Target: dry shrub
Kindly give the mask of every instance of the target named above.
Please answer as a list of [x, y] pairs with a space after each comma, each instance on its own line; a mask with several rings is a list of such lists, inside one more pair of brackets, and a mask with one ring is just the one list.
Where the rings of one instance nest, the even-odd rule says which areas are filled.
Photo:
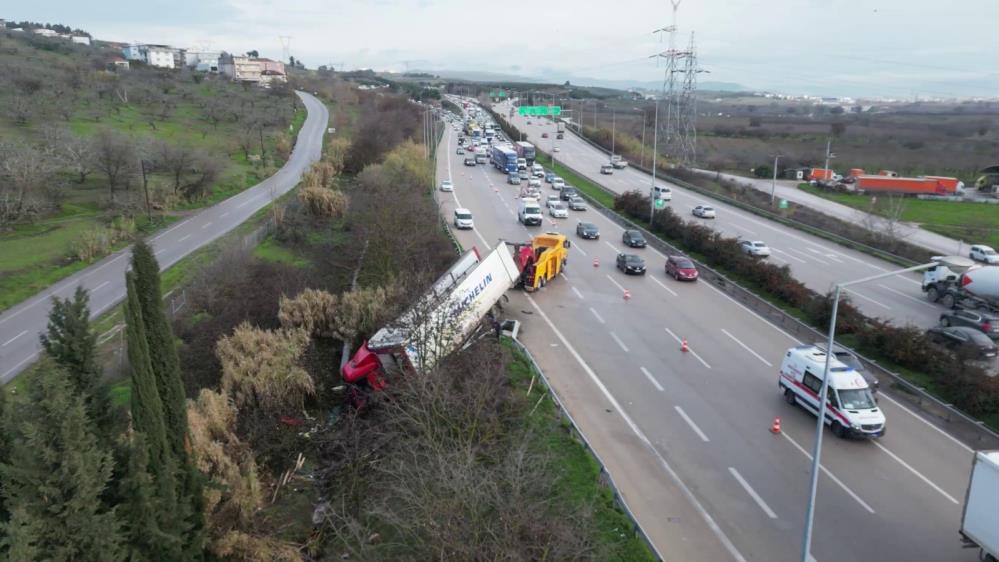
[[323, 337], [333, 337], [335, 331], [334, 320], [338, 303], [338, 297], [324, 290], [306, 289], [293, 298], [282, 296], [280, 300], [278, 317], [282, 327], [286, 329], [302, 329], [311, 335]]
[[211, 485], [204, 487], [204, 510], [209, 536], [209, 548], [216, 556], [256, 562], [275, 560], [290, 561], [302, 560], [298, 550], [292, 546], [268, 537], [253, 534], [252, 528], [255, 515], [264, 504], [264, 496], [252, 448], [241, 442], [234, 432], [237, 414], [228, 396], [204, 388], [195, 400], [188, 403], [188, 418], [190, 426], [191, 444], [198, 469], [211, 479]]
[[319, 186], [307, 186], [299, 190], [298, 195], [299, 200], [314, 217], [337, 218], [342, 216], [346, 210], [348, 205], [348, 198], [343, 192]]
[[109, 253], [118, 242], [133, 237], [136, 231], [134, 219], [127, 217], [117, 217], [107, 226], [98, 226], [86, 231], [78, 238], [71, 242], [71, 255], [79, 261], [90, 262]]
[[237, 406], [255, 405], [268, 410], [285, 409], [302, 410], [306, 396], [315, 393], [313, 378], [297, 363], [309, 342], [309, 334], [303, 329], [283, 330], [262, 330], [244, 322], [235, 329], [232, 335], [221, 338], [216, 345], [216, 352], [223, 368], [222, 383], [223, 391], [232, 397]]
[[275, 143], [275, 151], [277, 156], [282, 160], [286, 161], [290, 156], [292, 149], [292, 140], [286, 133], [282, 133], [277, 136]]
[[333, 165], [324, 161], [320, 161], [312, 164], [302, 177], [302, 183], [307, 187], [323, 187], [330, 188], [334, 187], [335, 181], [338, 173]]
[[357, 289], [343, 293], [340, 297], [336, 315], [335, 327], [337, 337], [342, 341], [352, 342], [360, 334], [372, 332], [380, 322], [388, 306], [398, 295], [399, 291], [396, 285], [389, 286]]
[[347, 155], [349, 153], [351, 146], [349, 139], [343, 138], [336, 138], [329, 142], [325, 148], [323, 154], [323, 161], [331, 165], [336, 176], [343, 172]]

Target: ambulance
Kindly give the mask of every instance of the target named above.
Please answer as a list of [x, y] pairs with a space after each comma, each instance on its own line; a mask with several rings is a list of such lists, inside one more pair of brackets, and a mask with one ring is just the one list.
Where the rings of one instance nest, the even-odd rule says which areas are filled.
[[[850, 437], [875, 438], [883, 436], [885, 432], [885, 417], [864, 377], [855, 370], [833, 357], [830, 363], [826, 410], [824, 423], [830, 427], [835, 435], [842, 438]], [[818, 398], [827, 357], [822, 349], [813, 345], [801, 345], [788, 349], [781, 364], [778, 384], [779, 390], [789, 404], [800, 406], [814, 415], [818, 414]]]

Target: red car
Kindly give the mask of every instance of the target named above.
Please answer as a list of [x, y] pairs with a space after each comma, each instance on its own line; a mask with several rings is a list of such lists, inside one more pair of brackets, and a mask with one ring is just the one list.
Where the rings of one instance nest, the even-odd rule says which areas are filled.
[[665, 271], [667, 275], [671, 276], [676, 280], [696, 281], [698, 277], [698, 272], [695, 266], [691, 260], [684, 256], [669, 256], [665, 265]]

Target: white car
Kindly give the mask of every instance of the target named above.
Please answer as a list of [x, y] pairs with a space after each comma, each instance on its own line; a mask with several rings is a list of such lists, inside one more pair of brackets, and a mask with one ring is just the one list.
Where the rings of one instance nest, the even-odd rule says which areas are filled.
[[548, 195], [546, 199], [546, 207], [550, 209], [554, 205], [559, 203], [560, 199], [558, 195]]
[[531, 187], [535, 187], [540, 188], [541, 186], [541, 181], [540, 179], [535, 177], [536, 178], [530, 178], [528, 181], [528, 185]]
[[474, 229], [474, 224], [471, 212], [465, 208], [457, 208], [454, 212], [454, 226], [458, 229]]
[[694, 207], [692, 211], [693, 215], [700, 218], [716, 218], [716, 214], [713, 207], [703, 205], [699, 205]]
[[451, 180], [443, 180], [440, 185], [440, 191], [445, 192], [453, 192], [454, 188], [453, 184]]
[[552, 189], [557, 190], [561, 190], [565, 185], [564, 180], [560, 177], [555, 177], [552, 181]]
[[553, 151], [556, 152], [560, 152], [560, 148], [556, 146], [556, 147], [553, 148]]
[[576, 196], [577, 197], [571, 197], [568, 203], [568, 207], [572, 210], [577, 211], [583, 211], [587, 210], [586, 204], [585, 200], [580, 197]]
[[999, 254], [991, 247], [984, 245], [971, 245], [970, 250], [969, 257], [974, 260], [983, 262], [990, 265], [999, 264]]
[[770, 249], [765, 242], [759, 241], [751, 241], [745, 240], [740, 243], [743, 252], [750, 256], [757, 257], [768, 257], [771, 253]]
[[552, 217], [557, 218], [568, 218], [568, 210], [565, 204], [560, 201], [553, 204], [549, 205], [549, 213]]

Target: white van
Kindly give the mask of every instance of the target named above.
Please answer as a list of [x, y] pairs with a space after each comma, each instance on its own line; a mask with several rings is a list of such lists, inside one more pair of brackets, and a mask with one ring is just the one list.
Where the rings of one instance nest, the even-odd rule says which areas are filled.
[[467, 208], [458, 208], [454, 210], [454, 226], [458, 229], [474, 229], [474, 224], [472, 214]]
[[672, 197], [672, 191], [670, 187], [666, 186], [654, 185], [654, 195], [655, 199], [661, 199], [667, 201], [671, 201]]
[[544, 168], [539, 164], [533, 164], [532, 169], [532, 173], [533, 177], [540, 178], [544, 178]]
[[[830, 366], [825, 422], [838, 437], [856, 437], [875, 438], [883, 436], [885, 431], [885, 419], [863, 375], [833, 357]], [[781, 365], [778, 386], [788, 403], [799, 405], [814, 415], [818, 414], [818, 393], [821, 389], [823, 375], [827, 356], [823, 350], [813, 345], [801, 345], [790, 348], [786, 353]]]
[[518, 214], [518, 220], [523, 224], [529, 226], [540, 226], [543, 221], [543, 217], [541, 209], [537, 199], [531, 198], [521, 198], [519, 203]]

